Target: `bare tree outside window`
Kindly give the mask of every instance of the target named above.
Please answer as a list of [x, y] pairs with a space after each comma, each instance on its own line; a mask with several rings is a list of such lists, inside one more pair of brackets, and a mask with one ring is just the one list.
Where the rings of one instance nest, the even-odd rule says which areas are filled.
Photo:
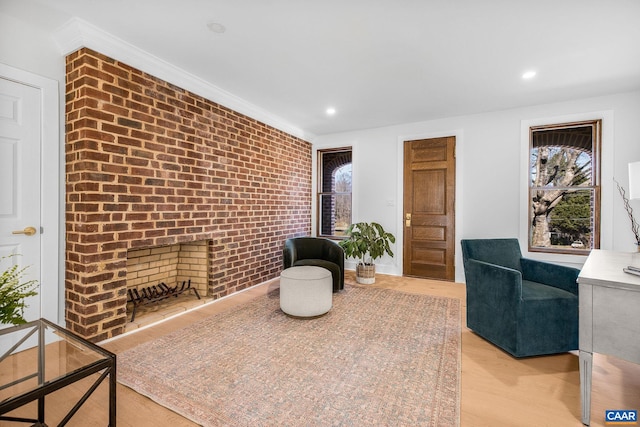
[[351, 162], [337, 169], [334, 174], [335, 190], [338, 195], [336, 196], [335, 217], [335, 234], [338, 235], [343, 236], [345, 231], [351, 223], [351, 216], [352, 206], [351, 202], [352, 182], [352, 178], [351, 174], [352, 168]]
[[319, 236], [334, 238], [340, 238], [345, 236], [345, 231], [351, 223], [352, 217], [352, 162], [351, 147], [338, 149], [318, 150], [318, 232]]
[[530, 216], [529, 250], [565, 253], [584, 253], [599, 246], [599, 220], [600, 216], [599, 169], [600, 121], [592, 121], [530, 128], [530, 186], [529, 190]]

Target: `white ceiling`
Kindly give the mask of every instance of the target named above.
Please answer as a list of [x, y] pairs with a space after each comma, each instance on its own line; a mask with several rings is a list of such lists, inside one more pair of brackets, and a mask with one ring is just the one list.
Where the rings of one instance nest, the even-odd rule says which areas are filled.
[[[299, 0], [0, 0], [2, 10], [53, 31], [74, 15], [182, 69], [308, 133], [318, 135], [533, 105], [640, 89], [640, 0], [627, 0]], [[222, 34], [211, 32], [206, 25], [212, 21], [223, 25], [227, 30]], [[537, 76], [527, 82], [520, 77], [527, 70], [537, 70]], [[338, 113], [329, 118], [324, 111], [332, 105]]]

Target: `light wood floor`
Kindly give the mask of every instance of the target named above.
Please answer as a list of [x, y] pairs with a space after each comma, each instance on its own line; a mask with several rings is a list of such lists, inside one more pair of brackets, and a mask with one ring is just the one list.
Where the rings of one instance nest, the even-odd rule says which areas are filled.
[[[578, 357], [574, 353], [517, 360], [482, 339], [465, 327], [465, 289], [463, 284], [382, 275], [378, 274], [376, 286], [408, 292], [459, 298], [461, 302], [462, 347], [461, 364], [461, 427], [502, 426], [581, 426]], [[592, 406], [592, 426], [604, 426], [604, 409], [640, 409], [640, 366], [607, 356], [594, 355]], [[182, 327], [202, 317], [248, 301], [278, 286], [274, 281], [161, 323], [112, 340], [102, 345], [117, 354], [140, 343]], [[197, 425], [123, 386], [118, 384], [117, 408], [118, 427], [168, 427], [195, 426]], [[106, 426], [107, 392], [105, 385], [100, 387], [68, 425], [81, 427], [94, 426]], [[70, 387], [54, 394], [47, 402], [47, 423], [52, 426], [74, 402], [69, 403], [70, 398], [79, 391]], [[2, 426], [18, 426], [22, 424], [5, 422]], [[34, 405], [23, 409], [34, 411]], [[353, 280], [352, 273], [348, 273], [348, 280]], [[152, 365], [140, 369], [153, 369]], [[382, 307], [380, 315], [385, 315]]]

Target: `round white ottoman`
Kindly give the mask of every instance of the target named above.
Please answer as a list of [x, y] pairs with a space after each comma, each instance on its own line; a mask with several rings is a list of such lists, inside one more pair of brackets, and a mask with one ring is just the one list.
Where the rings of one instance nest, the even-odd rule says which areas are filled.
[[330, 271], [321, 267], [313, 266], [296, 266], [285, 269], [280, 276], [280, 307], [283, 312], [291, 316], [300, 317], [314, 317], [322, 315], [328, 312], [332, 306], [332, 292], [333, 288], [332, 275]]

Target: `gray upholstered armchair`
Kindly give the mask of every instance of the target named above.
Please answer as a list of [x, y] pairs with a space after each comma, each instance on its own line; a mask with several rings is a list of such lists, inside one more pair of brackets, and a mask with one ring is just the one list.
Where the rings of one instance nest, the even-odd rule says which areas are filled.
[[477, 334], [516, 357], [520, 357], [567, 352], [578, 348], [578, 286], [576, 282], [579, 270], [573, 268], [522, 258], [518, 239], [478, 239], [461, 241], [466, 279], [467, 303], [467, 326]]
[[333, 282], [333, 291], [334, 293], [344, 289], [344, 252], [337, 242], [324, 238], [304, 237], [286, 239], [283, 250], [283, 266], [285, 269], [293, 266], [319, 266], [331, 271]]

